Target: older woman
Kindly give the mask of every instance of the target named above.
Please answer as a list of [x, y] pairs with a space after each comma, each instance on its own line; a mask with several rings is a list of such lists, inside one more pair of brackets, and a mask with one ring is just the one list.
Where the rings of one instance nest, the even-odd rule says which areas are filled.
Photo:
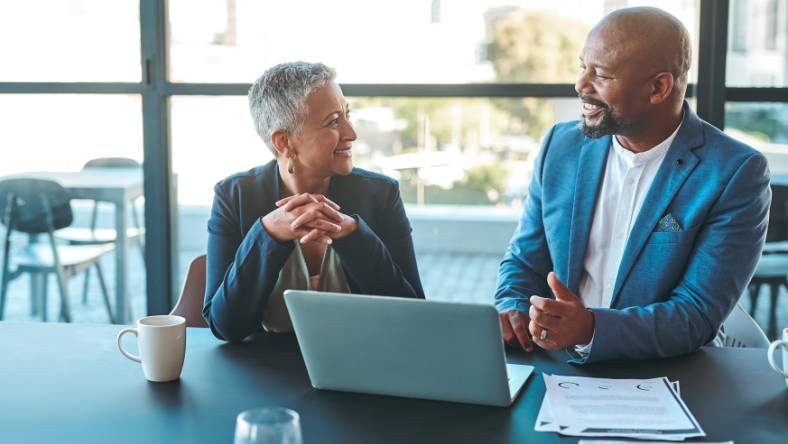
[[274, 332], [294, 331], [282, 296], [286, 289], [310, 290], [419, 298], [424, 298], [415, 259], [410, 228], [395, 180], [353, 167], [351, 145], [357, 136], [349, 119], [350, 108], [335, 80], [336, 71], [320, 63], [295, 62], [274, 66], [256, 81], [249, 92], [250, 109], [257, 132], [276, 158], [269, 163], [229, 177], [215, 185], [215, 197], [208, 226], [207, 283], [203, 314], [216, 337], [230, 341], [241, 341], [261, 327]]

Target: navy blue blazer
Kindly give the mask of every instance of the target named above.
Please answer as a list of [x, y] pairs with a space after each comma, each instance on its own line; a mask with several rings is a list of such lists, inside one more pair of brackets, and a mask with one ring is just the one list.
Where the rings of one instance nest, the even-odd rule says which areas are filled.
[[[691, 352], [714, 339], [721, 325], [738, 302], [754, 273], [764, 244], [771, 198], [770, 176], [766, 159], [761, 153], [735, 140], [698, 118], [685, 101], [685, 118], [654, 179], [632, 229], [616, 278], [610, 308], [591, 308], [595, 321], [595, 332], [591, 352], [584, 360], [568, 349], [578, 363], [617, 359], [663, 358]], [[554, 297], [545, 279], [551, 270], [573, 293], [578, 294], [594, 212], [611, 142], [610, 136], [594, 140], [585, 138], [575, 122], [557, 124], [547, 134], [536, 162], [523, 215], [499, 271], [496, 304], [500, 311], [515, 309], [529, 312], [529, 296]], [[670, 214], [682, 228], [678, 232], [658, 231], [658, 221]]]
[[[215, 197], [208, 225], [207, 279], [203, 315], [216, 337], [228, 341], [241, 341], [260, 328], [268, 298], [278, 279], [281, 270], [295, 248], [293, 241], [279, 242], [269, 236], [259, 219], [278, 208], [275, 203], [280, 199], [280, 179], [276, 161], [267, 164], [229, 177], [215, 185]], [[400, 195], [397, 181], [382, 175], [355, 168], [349, 175], [331, 177], [328, 195], [341, 207], [340, 211], [358, 220], [358, 229], [331, 246], [340, 258], [351, 293], [425, 299], [417, 268], [410, 227]]]

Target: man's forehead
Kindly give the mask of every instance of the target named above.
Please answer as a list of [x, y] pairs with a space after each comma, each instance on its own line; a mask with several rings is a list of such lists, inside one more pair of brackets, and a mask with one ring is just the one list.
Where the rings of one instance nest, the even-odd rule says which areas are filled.
[[587, 63], [591, 63], [602, 64], [609, 68], [620, 65], [625, 60], [631, 57], [635, 45], [638, 38], [620, 30], [612, 29], [595, 29], [589, 34], [581, 53], [581, 59]]

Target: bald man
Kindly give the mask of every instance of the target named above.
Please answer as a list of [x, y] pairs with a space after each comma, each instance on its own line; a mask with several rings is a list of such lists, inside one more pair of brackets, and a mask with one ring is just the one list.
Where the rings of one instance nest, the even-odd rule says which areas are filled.
[[740, 298], [753, 275], [764, 244], [771, 195], [766, 157], [699, 119], [684, 99], [691, 60], [691, 37], [678, 19], [657, 8], [628, 8], [611, 13], [590, 32], [579, 59], [581, 71], [575, 87], [582, 102], [582, 120], [557, 124], [547, 133], [535, 164], [524, 212], [499, 271], [498, 288], [495, 296], [506, 344], [531, 351], [534, 344], [549, 350], [567, 349], [576, 364], [613, 359], [638, 359], [677, 356], [719, 341], [721, 325]]

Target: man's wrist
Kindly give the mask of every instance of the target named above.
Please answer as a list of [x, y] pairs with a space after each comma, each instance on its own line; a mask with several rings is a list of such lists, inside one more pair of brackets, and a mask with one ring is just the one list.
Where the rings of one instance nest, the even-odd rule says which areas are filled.
[[589, 344], [592, 342], [595, 335], [595, 318], [592, 310], [587, 309], [588, 315], [590, 318], [590, 328], [585, 331], [582, 340], [579, 344]]

